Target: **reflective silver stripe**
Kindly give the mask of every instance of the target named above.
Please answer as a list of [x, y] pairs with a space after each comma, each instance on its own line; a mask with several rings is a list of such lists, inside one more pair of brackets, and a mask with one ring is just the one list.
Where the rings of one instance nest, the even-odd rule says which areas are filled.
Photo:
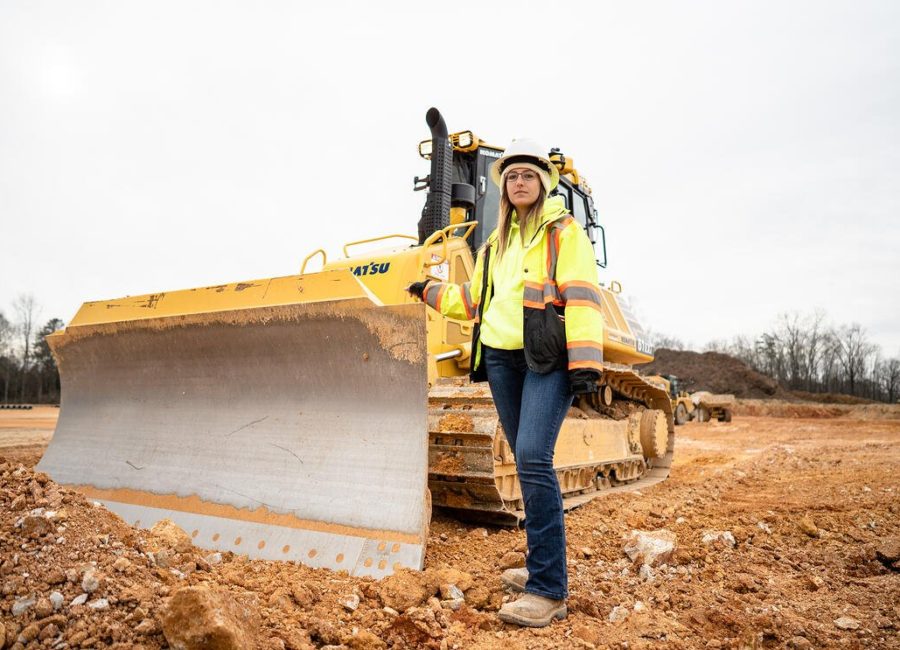
[[442, 284], [435, 282], [433, 283], [429, 283], [425, 291], [425, 300], [428, 305], [437, 310], [438, 308], [437, 302]]
[[603, 355], [602, 350], [592, 347], [568, 347], [568, 358], [569, 362], [588, 361], [603, 362]]
[[544, 284], [543, 293], [543, 302], [547, 302], [548, 300], [552, 302], [561, 302], [561, 297], [558, 288], [555, 284], [548, 282]]
[[563, 297], [565, 301], [574, 300], [581, 300], [596, 303], [599, 307], [602, 303], [600, 293], [587, 287], [573, 286], [565, 288], [562, 292]]
[[524, 300], [527, 302], [539, 303], [543, 304], [544, 292], [540, 290], [530, 287], [526, 286], [524, 290]]
[[466, 281], [461, 287], [461, 294], [467, 316], [472, 319], [475, 313], [475, 306], [472, 301], [470, 287], [470, 283]]

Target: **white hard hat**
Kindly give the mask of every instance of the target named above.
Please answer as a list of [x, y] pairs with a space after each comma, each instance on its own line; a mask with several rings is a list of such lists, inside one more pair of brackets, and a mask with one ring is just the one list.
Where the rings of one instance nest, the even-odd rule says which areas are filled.
[[552, 163], [546, 153], [547, 149], [542, 146], [535, 141], [527, 138], [519, 138], [513, 140], [502, 156], [492, 164], [490, 174], [493, 181], [496, 185], [501, 186], [503, 171], [509, 166], [515, 163], [529, 163], [538, 167], [540, 171], [546, 172], [549, 176], [549, 187], [546, 188], [548, 192], [557, 186], [559, 181], [559, 171]]

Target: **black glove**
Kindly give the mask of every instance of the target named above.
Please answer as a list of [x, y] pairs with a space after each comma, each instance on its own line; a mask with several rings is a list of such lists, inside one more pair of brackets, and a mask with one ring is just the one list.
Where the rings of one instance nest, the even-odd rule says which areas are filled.
[[423, 296], [427, 283], [428, 282], [425, 281], [421, 282], [415, 282], [409, 285], [405, 290], [412, 295], [420, 300], [425, 301]]
[[600, 376], [598, 372], [588, 369], [577, 369], [569, 372], [570, 392], [575, 395], [596, 393], [599, 390], [598, 383]]

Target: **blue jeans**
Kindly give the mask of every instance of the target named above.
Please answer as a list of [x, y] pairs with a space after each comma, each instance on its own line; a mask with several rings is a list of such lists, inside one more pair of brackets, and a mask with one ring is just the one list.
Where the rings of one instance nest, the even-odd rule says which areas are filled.
[[525, 507], [525, 526], [528, 550], [526, 565], [529, 575], [525, 591], [557, 600], [567, 597], [566, 546], [562, 499], [553, 463], [555, 445], [563, 421], [572, 402], [567, 370], [559, 370], [546, 374], [538, 374], [528, 369], [523, 350], [503, 350], [482, 346], [482, 355], [490, 387], [502, 426], [515, 459]]

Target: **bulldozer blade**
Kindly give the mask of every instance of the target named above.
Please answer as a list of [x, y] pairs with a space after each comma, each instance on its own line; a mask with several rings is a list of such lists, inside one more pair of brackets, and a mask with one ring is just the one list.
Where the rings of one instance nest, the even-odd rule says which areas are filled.
[[378, 306], [360, 294], [347, 299], [239, 308], [73, 326], [48, 338], [62, 374], [62, 405], [54, 437], [38, 467], [60, 483], [75, 487], [132, 523], [147, 528], [167, 517], [188, 532], [196, 545], [265, 559], [291, 560], [380, 578], [401, 567], [422, 568], [430, 509], [427, 492], [427, 360], [424, 304]]

